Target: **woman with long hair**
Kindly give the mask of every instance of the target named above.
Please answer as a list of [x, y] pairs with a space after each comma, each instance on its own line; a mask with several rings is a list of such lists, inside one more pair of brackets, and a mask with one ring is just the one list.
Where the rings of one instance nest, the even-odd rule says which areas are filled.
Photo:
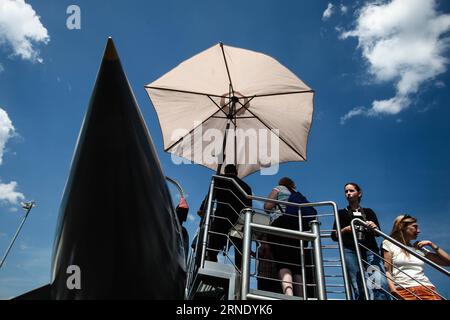
[[[376, 228], [380, 229], [380, 225], [377, 217], [375, 213], [371, 208], [361, 208], [362, 190], [358, 184], [352, 182], [344, 184], [344, 192], [348, 205], [345, 209], [340, 209], [338, 212], [344, 249], [344, 255], [348, 273], [349, 281], [352, 288], [353, 296], [355, 300], [363, 300], [363, 285], [358, 262], [355, 245], [352, 234], [351, 220], [358, 218], [365, 221], [365, 228], [357, 230], [358, 243], [361, 244], [361, 255], [364, 260], [365, 274], [369, 296], [368, 300], [390, 300], [386, 278], [382, 274], [384, 270], [382, 261], [379, 257], [380, 251], [374, 234], [371, 230]], [[334, 241], [338, 241], [335, 222], [333, 227], [332, 238]], [[368, 279], [374, 279], [377, 283], [373, 283]], [[371, 277], [368, 273], [372, 273]]]
[[[382, 246], [385, 263], [386, 275], [388, 279], [389, 290], [397, 298], [403, 300], [441, 300], [441, 296], [436, 291], [435, 287], [424, 274], [424, 262], [388, 240], [384, 240]], [[408, 247], [414, 250], [418, 250], [425, 257], [439, 265], [444, 266], [450, 266], [450, 256], [436, 244], [428, 240], [417, 241], [411, 245], [412, 241], [417, 239], [420, 231], [417, 219], [407, 214], [403, 214], [396, 217], [391, 233], [391, 237]], [[434, 252], [429, 251], [426, 247], [430, 247]]]

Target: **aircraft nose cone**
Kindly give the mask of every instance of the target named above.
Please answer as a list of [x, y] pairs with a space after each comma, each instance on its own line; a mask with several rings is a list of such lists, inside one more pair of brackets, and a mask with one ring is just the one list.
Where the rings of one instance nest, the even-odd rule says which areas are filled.
[[[182, 299], [184, 291], [184, 255], [179, 227], [158, 157], [133, 93], [122, 67], [113, 41], [109, 37], [89, 105], [79, 136], [60, 209], [53, 253], [52, 278], [52, 297], [58, 299]], [[68, 268], [74, 265], [80, 268], [81, 289], [67, 288]]]

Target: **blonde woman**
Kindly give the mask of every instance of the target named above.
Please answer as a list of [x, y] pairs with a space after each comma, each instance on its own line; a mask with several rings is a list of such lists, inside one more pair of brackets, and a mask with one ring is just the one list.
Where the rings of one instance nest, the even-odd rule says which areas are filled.
[[[387, 240], [383, 240], [382, 246], [385, 262], [386, 273], [388, 280], [389, 289], [394, 296], [402, 300], [441, 300], [441, 298], [436, 292], [436, 288], [425, 275], [423, 270], [424, 262]], [[418, 241], [411, 245], [411, 241], [416, 240], [420, 232], [419, 226], [416, 218], [406, 214], [397, 217], [394, 222], [393, 228], [391, 232], [391, 237], [414, 250], [420, 250], [422, 255], [439, 265], [444, 266], [450, 266], [450, 256], [436, 244], [428, 240]], [[430, 247], [434, 252], [430, 251], [424, 247]]]

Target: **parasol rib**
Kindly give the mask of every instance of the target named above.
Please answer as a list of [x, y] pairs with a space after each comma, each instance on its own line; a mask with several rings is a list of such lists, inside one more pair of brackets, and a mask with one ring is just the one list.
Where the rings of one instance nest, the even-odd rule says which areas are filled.
[[298, 91], [293, 91], [274, 93], [264, 94], [248, 96], [239, 97], [242, 98], [250, 98], [261, 97], [265, 97], [281, 95], [297, 94], [302, 93], [315, 93], [315, 91], [313, 90], [300, 90]]
[[[279, 139], [283, 142], [293, 151], [298, 155], [305, 161], [307, 161], [306, 160], [303, 155], [302, 155], [296, 150], [284, 139], [279, 135], [278, 134]], [[249, 112], [258, 120], [268, 129], [272, 132], [273, 132], [273, 129], [268, 125], [261, 119], [251, 111], [248, 109], [246, 110]]]
[[229, 86], [230, 84], [232, 96], [234, 96], [234, 90], [228, 66], [224, 51], [223, 44], [224, 43], [220, 42], [220, 45], [224, 61], [228, 77], [229, 81]]
[[207, 94], [209, 93], [191, 91], [178, 89], [173, 89], [160, 87], [148, 86], [147, 85], [143, 87], [145, 88], [159, 90], [169, 91], [173, 92], [186, 93], [190, 94], [208, 96], [213, 97], [222, 98], [223, 96], [212, 94]]
[[[249, 118], [253, 119], [256, 117], [253, 116], [237, 116], [233, 119], [251, 119]], [[223, 119], [228, 119], [228, 117], [216, 116], [212, 116], [212, 118]]]
[[[223, 109], [224, 108], [221, 108], [208, 94], [208, 97], [219, 110], [223, 112], [226, 117], [227, 115]], [[229, 102], [224, 105], [224, 107], [230, 104], [231, 100]]]
[[[148, 86], [147, 85], [143, 87], [145, 88], [158, 90], [162, 90], [174, 92], [185, 93], [197, 95], [209, 96], [212, 97], [223, 98], [223, 95], [208, 94], [208, 93], [201, 92], [197, 92], [185, 90], [177, 89], [164, 88], [160, 87]], [[239, 97], [239, 99], [243, 99], [247, 98], [275, 96], [280, 95], [296, 94], [303, 93], [315, 93], [315, 91], [313, 90], [301, 90], [297, 91], [292, 91], [276, 93], [263, 94], [257, 95], [247, 96], [243, 96]]]
[[[167, 152], [174, 147], [180, 142], [187, 136], [191, 134], [201, 125], [208, 121], [209, 119], [214, 118], [219, 118], [218, 116], [214, 116], [220, 111], [224, 112], [223, 111], [219, 106], [219, 110], [216, 111], [211, 115], [203, 121], [198, 125], [192, 129], [185, 135], [179, 139], [163, 151]], [[228, 118], [229, 117], [225, 118], [228, 119]], [[227, 104], [229, 104], [228, 102]], [[217, 104], [216, 105], [217, 107]]]

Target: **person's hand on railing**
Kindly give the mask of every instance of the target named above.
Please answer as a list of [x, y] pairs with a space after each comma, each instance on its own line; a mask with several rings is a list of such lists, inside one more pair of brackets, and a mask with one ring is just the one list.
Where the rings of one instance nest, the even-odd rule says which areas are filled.
[[370, 229], [376, 229], [379, 227], [372, 221], [366, 221], [365, 224], [366, 227]]
[[197, 214], [199, 217], [203, 217], [204, 215], [204, 211], [203, 210], [199, 210], [198, 209]]
[[428, 240], [424, 240], [420, 241], [416, 241], [413, 245], [416, 249], [422, 250], [425, 246], [429, 246], [430, 247], [435, 251], [436, 251], [440, 248], [437, 245], [432, 242]]
[[[450, 255], [437, 245], [434, 243], [428, 240], [421, 240], [423, 241], [418, 241], [413, 244], [414, 248], [421, 250], [425, 255], [425, 257], [429, 259], [440, 266], [450, 266]], [[434, 251], [434, 253], [424, 247], [428, 246], [431, 247]], [[449, 275], [450, 277], [450, 275], [447, 271], [447, 275]]]

